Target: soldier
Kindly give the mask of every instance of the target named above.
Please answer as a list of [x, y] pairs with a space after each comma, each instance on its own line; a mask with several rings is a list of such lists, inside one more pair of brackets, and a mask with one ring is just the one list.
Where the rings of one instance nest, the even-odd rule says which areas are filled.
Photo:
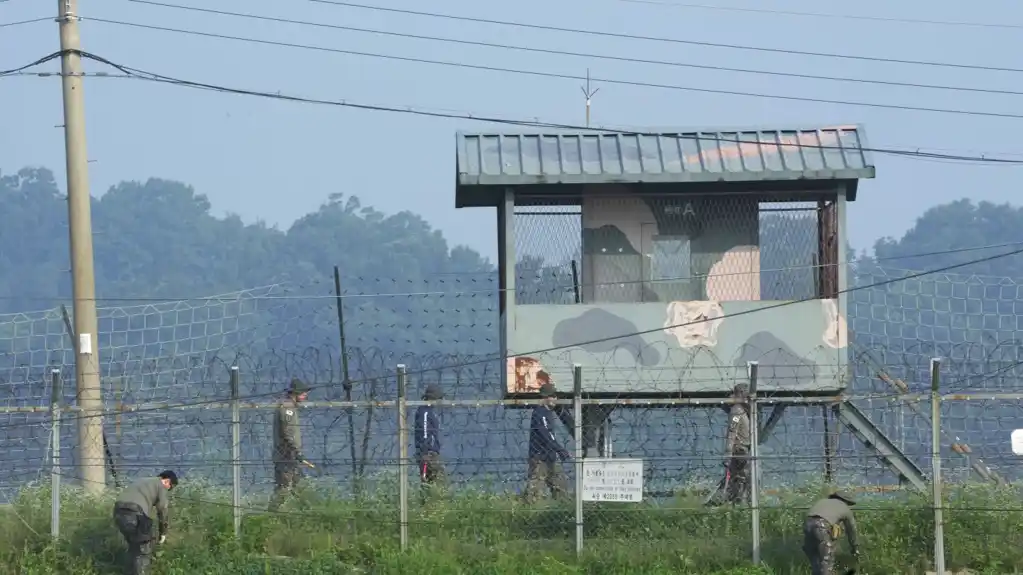
[[856, 525], [851, 508], [855, 503], [849, 496], [840, 492], [834, 492], [829, 497], [819, 500], [808, 510], [804, 526], [804, 551], [810, 562], [813, 575], [833, 575], [835, 567], [835, 542], [841, 537], [841, 527], [845, 527], [848, 539], [854, 558], [859, 559]]
[[273, 431], [274, 439], [274, 452], [273, 457], [275, 476], [275, 491], [269, 510], [274, 512], [293, 491], [301, 476], [300, 465], [312, 466], [305, 459], [301, 450], [301, 438], [299, 416], [300, 403], [306, 400], [309, 389], [301, 380], [293, 378], [286, 395], [280, 402], [275, 414]]
[[[433, 406], [422, 406], [416, 411], [414, 429], [416, 451], [422, 485], [425, 487], [442, 483], [445, 476], [443, 465], [440, 458], [439, 420]], [[443, 399], [443, 394], [439, 386], [435, 384], [429, 384], [422, 398], [426, 401], [435, 401]]]
[[737, 401], [732, 406], [729, 413], [729, 422], [725, 450], [727, 458], [725, 464], [729, 478], [726, 485], [726, 501], [731, 503], [748, 502], [749, 498], [749, 460], [751, 436], [750, 427], [750, 419], [747, 402], [749, 395], [749, 388], [747, 384], [738, 384], [733, 389], [732, 397]]
[[544, 486], [550, 489], [552, 495], [557, 499], [565, 495], [566, 485], [563, 471], [558, 463], [558, 459], [565, 460], [570, 458], [568, 451], [560, 445], [554, 437], [552, 425], [556, 417], [552, 409], [556, 400], [554, 396], [555, 390], [553, 384], [545, 383], [539, 390], [543, 403], [534, 408], [532, 413], [529, 442], [528, 478], [524, 497], [527, 503], [537, 501]]
[[156, 477], [142, 479], [126, 487], [116, 499], [113, 510], [113, 518], [116, 526], [125, 539], [129, 548], [126, 571], [130, 575], [148, 575], [154, 550], [152, 527], [154, 511], [158, 520], [158, 541], [161, 545], [165, 542], [169, 524], [169, 504], [167, 492], [178, 484], [178, 478], [173, 471], [167, 470], [162, 472]]

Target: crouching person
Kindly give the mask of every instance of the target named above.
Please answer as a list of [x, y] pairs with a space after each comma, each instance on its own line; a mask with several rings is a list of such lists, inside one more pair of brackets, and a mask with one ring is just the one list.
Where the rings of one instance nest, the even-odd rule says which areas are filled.
[[816, 502], [807, 513], [804, 525], [804, 551], [809, 561], [813, 575], [835, 575], [836, 544], [840, 538], [844, 527], [854, 559], [858, 561], [860, 557], [856, 524], [851, 507], [856, 504], [850, 496], [841, 492], [835, 492], [827, 497]]
[[[167, 470], [154, 477], [139, 480], [125, 488], [116, 499], [113, 511], [113, 516], [115, 524], [127, 542], [129, 550], [126, 572], [130, 575], [149, 575], [155, 540], [161, 544], [165, 542], [169, 523], [169, 502], [167, 492], [178, 484], [178, 478], [173, 471]], [[153, 520], [154, 514], [158, 521], [158, 532], [155, 538], [153, 532]]]

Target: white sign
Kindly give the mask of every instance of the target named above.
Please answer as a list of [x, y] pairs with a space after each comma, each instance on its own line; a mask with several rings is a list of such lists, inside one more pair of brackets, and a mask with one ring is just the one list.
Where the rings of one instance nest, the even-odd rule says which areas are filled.
[[1023, 455], [1023, 429], [1015, 429], [1011, 434], [1011, 446], [1012, 452], [1016, 455]]
[[91, 334], [85, 333], [79, 335], [79, 353], [87, 355], [92, 354], [92, 341]]
[[634, 459], [597, 458], [583, 460], [583, 486], [582, 501], [613, 502], [641, 502], [643, 497], [643, 459]]

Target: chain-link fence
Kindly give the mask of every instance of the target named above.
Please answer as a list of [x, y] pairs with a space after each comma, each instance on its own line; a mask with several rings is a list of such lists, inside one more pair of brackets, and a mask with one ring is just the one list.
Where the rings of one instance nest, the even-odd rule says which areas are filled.
[[[808, 508], [830, 488], [840, 487], [853, 495], [864, 565], [932, 567], [942, 555], [949, 568], [1020, 560], [1003, 542], [1023, 520], [1023, 510], [1012, 482], [1018, 478], [1019, 460], [1010, 447], [1011, 430], [1023, 426], [1020, 394], [987, 392], [941, 393], [941, 379], [963, 369], [948, 364], [934, 375], [934, 394], [878, 388], [871, 394], [824, 400], [812, 397], [775, 399], [757, 393], [757, 374], [747, 375], [753, 393], [747, 410], [755, 431], [745, 469], [724, 454], [730, 401], [690, 399], [621, 402], [585, 397], [586, 372], [578, 368], [578, 386], [555, 400], [548, 431], [569, 457], [538, 458], [530, 443], [537, 424], [530, 418], [542, 400], [464, 399], [457, 392], [458, 378], [440, 376], [438, 367], [410, 370], [406, 365], [376, 374], [374, 395], [349, 401], [320, 401], [314, 396], [300, 412], [303, 451], [311, 465], [280, 507], [268, 508], [274, 489], [272, 415], [278, 400], [244, 384], [232, 395], [231, 373], [241, 382], [253, 378], [240, 369], [225, 369], [226, 396], [162, 406], [124, 405], [120, 408], [121, 444], [110, 443], [111, 476], [126, 481], [170, 467], [183, 474], [183, 488], [175, 497], [175, 528], [192, 537], [237, 537], [286, 555], [314, 546], [356, 549], [365, 543], [399, 550], [445, 549], [454, 553], [547, 553], [550, 557], [640, 555], [669, 562], [694, 561], [720, 570], [758, 560], [781, 572], [799, 572], [804, 558], [804, 523]], [[16, 503], [28, 525], [53, 528], [57, 536], [110, 549], [109, 514], [73, 491], [79, 474], [74, 466], [61, 466], [69, 443], [51, 437], [41, 490], [28, 489]], [[922, 485], [897, 474], [843, 417], [843, 406], [859, 403], [870, 419], [904, 424], [910, 459], [924, 473]], [[601, 457], [587, 456], [577, 438], [587, 432], [585, 409], [613, 407], [613, 424]], [[80, 415], [73, 407], [37, 416], [62, 439]], [[438, 381], [450, 391], [442, 400], [423, 400], [425, 386]], [[423, 451], [418, 435], [437, 434], [441, 443], [436, 454]], [[62, 495], [47, 505], [41, 500], [47, 477]], [[841, 547], [836, 561], [852, 564], [848, 547]], [[425, 409], [433, 409], [439, 425], [427, 424]], [[158, 445], [145, 437], [174, 439]], [[54, 372], [49, 384], [60, 385], [59, 372]]]

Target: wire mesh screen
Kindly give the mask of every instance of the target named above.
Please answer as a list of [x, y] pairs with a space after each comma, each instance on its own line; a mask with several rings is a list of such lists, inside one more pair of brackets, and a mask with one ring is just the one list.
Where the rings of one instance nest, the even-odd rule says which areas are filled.
[[822, 273], [833, 271], [838, 261], [829, 261], [821, 243], [830, 230], [821, 228], [822, 207], [815, 202], [764, 202], [740, 196], [704, 197], [634, 195], [627, 197], [584, 197], [567, 204], [522, 197], [514, 215], [517, 292], [518, 304], [621, 303], [715, 300], [790, 300], [819, 297]]
[[528, 205], [517, 205], [515, 209], [514, 222], [516, 264], [516, 302], [522, 304], [569, 304], [578, 302], [579, 278], [578, 274], [581, 264], [582, 233], [582, 206], [578, 203], [560, 204], [548, 201], [523, 199]]
[[760, 263], [760, 295], [762, 300], [796, 300], [820, 296], [819, 283], [821, 273], [834, 272], [838, 262], [821, 261], [820, 253], [821, 219], [821, 209], [816, 202], [761, 202], [758, 211], [758, 240]]
[[[431, 382], [440, 386], [446, 399], [438, 406], [440, 455], [450, 489], [440, 504], [423, 495], [414, 426], [418, 406], [408, 408], [407, 460], [409, 538], [413, 545], [432, 545], [445, 538], [482, 546], [533, 549], [539, 539], [570, 552], [575, 523], [570, 501], [522, 504], [531, 479], [528, 452], [531, 411], [519, 400], [500, 400], [502, 361], [492, 350], [496, 322], [492, 296], [494, 281], [466, 277], [460, 285], [449, 279], [417, 283], [373, 279], [373, 298], [352, 298], [348, 355], [354, 407], [325, 403], [344, 398], [338, 343], [333, 336], [321, 346], [302, 345], [323, 318], [337, 319], [334, 298], [313, 295], [300, 306], [275, 296], [253, 309], [272, 309], [276, 315], [252, 324], [244, 343], [224, 347], [216, 340], [200, 353], [183, 345], [179, 356], [146, 352], [146, 337], [104, 363], [105, 426], [112, 465], [122, 479], [146, 476], [169, 466], [188, 478], [176, 498], [182, 516], [207, 517], [220, 508], [218, 530], [230, 525], [232, 460], [229, 367], [238, 364], [241, 374], [241, 489], [246, 533], [263, 525], [274, 477], [271, 447], [273, 405], [292, 376], [316, 385], [301, 420], [302, 448], [317, 469], [307, 471], [298, 497], [272, 520], [332, 516], [331, 528], [309, 527], [311, 531], [337, 533], [349, 544], [363, 540], [397, 545], [399, 456], [402, 442], [398, 426], [396, 363], [409, 367], [408, 398], [417, 401]], [[761, 499], [765, 537], [791, 541], [799, 553], [799, 521], [824, 478], [860, 491], [888, 491], [898, 488], [898, 474], [857, 432], [870, 431], [860, 418], [892, 442], [927, 482], [930, 472], [930, 399], [911, 396], [928, 388], [930, 357], [942, 357], [942, 391], [972, 393], [972, 398], [947, 398], [941, 407], [942, 470], [953, 487], [993, 476], [1018, 482], [1021, 468], [1009, 447], [1009, 434], [1023, 425], [1019, 398], [1020, 350], [1005, 328], [1019, 319], [1010, 306], [1014, 280], [936, 274], [925, 279], [852, 292], [851, 319], [858, 328], [850, 345], [848, 401], [838, 410], [793, 395], [783, 409], [776, 398], [761, 406]], [[709, 532], [732, 557], [748, 548], [749, 518], [743, 506], [705, 507], [706, 498], [723, 479], [728, 416], [722, 407], [677, 403], [653, 408], [619, 396], [583, 404], [615, 405], [607, 420], [613, 458], [643, 460], [643, 504], [584, 504], [587, 547], [618, 550], [651, 541], [652, 553], [672, 553], [680, 540], [702, 540]], [[7, 457], [0, 484], [16, 502], [38, 532], [48, 530], [49, 498], [42, 490], [19, 489], [50, 474], [50, 368], [72, 373], [71, 365], [50, 358], [72, 358], [59, 314], [23, 333], [8, 325], [10, 350], [43, 348], [5, 366], [0, 391], [5, 420], [0, 433]], [[951, 502], [947, 514], [956, 534], [979, 538], [1001, 534], [1020, 513], [1017, 494], [992, 512], [998, 497], [969, 492]], [[80, 483], [74, 386], [65, 380], [65, 402], [70, 404], [60, 434], [65, 484]], [[112, 530], [107, 504], [86, 520], [76, 518], [72, 498], [66, 498], [68, 517], [61, 528], [71, 535]], [[726, 389], [743, 379], [745, 369], [741, 361], [687, 377]], [[910, 274], [905, 270], [854, 270], [856, 286]], [[583, 370], [583, 389], [613, 377], [605, 367]], [[555, 438], [571, 451], [576, 445], [572, 427], [554, 422]], [[570, 461], [558, 464], [568, 487], [561, 495], [572, 498], [575, 465]], [[794, 303], [769, 322], [790, 331]], [[766, 378], [785, 365], [782, 359], [763, 360], [760, 376]], [[466, 317], [476, 324], [462, 332], [430, 330], [429, 326], [448, 328]], [[889, 520], [867, 510], [864, 520], [882, 530]], [[588, 458], [603, 445], [586, 437], [579, 438]], [[21, 341], [49, 331], [52, 337], [31, 345]], [[30, 316], [18, 315], [6, 320], [21, 327]], [[476, 354], [458, 353], [458, 346], [475, 346]], [[542, 500], [553, 494], [545, 483], [538, 492]], [[206, 328], [196, 325], [180, 332], [196, 334]], [[379, 334], [368, 331], [379, 324], [390, 330]], [[571, 390], [570, 379], [563, 379], [558, 389]], [[424, 346], [411, 351], [409, 339]], [[988, 397], [1014, 391], [1015, 397]], [[201, 325], [210, 319], [190, 316]]]

